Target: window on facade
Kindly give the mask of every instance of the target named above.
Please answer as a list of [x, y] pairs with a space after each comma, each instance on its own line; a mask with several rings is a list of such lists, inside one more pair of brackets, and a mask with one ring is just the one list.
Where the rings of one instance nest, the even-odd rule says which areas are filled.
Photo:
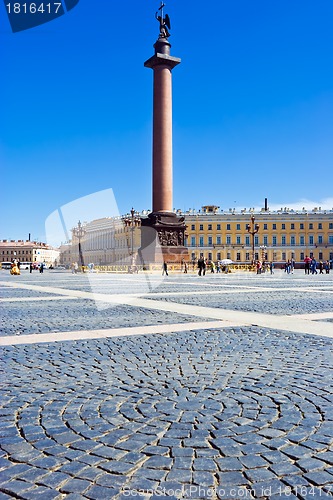
[[290, 238], [290, 242], [291, 246], [295, 246], [295, 236], [291, 236]]
[[259, 245], [259, 237], [257, 236], [255, 236], [255, 245]]
[[196, 238], [197, 237], [193, 236], [191, 238], [191, 245], [193, 248], [196, 244]]
[[319, 252], [319, 260], [323, 260], [323, 253], [321, 252]]
[[309, 245], [313, 245], [314, 243], [314, 239], [313, 235], [309, 235]]
[[212, 246], [213, 243], [212, 240], [213, 239], [212, 236], [209, 236], [208, 239], [208, 245], [211, 246]]
[[200, 247], [203, 247], [204, 245], [204, 238], [201, 236], [199, 239], [199, 243]]
[[208, 260], [210, 260], [211, 262], [212, 258], [212, 253], [209, 252], [208, 255]]
[[196, 257], [195, 258], [195, 254], [193, 251], [191, 254], [191, 260], [194, 261]]
[[192, 224], [191, 226], [191, 230], [194, 231], [195, 229], [195, 224]]
[[293, 223], [291, 223], [291, 229], [295, 229], [295, 224]]
[[286, 244], [286, 237], [287, 236], [283, 235], [281, 237], [281, 243], [284, 247]]
[[241, 260], [241, 256], [240, 252], [237, 252], [236, 256], [236, 260], [239, 261]]
[[285, 223], [282, 223], [281, 228], [283, 231], [286, 227]]
[[236, 230], [240, 230], [241, 229], [241, 225], [239, 224], [236, 225]]
[[318, 229], [322, 229], [322, 223], [318, 223]]
[[245, 242], [246, 246], [249, 246], [250, 244], [250, 236], [246, 236], [245, 238]]
[[208, 224], [208, 230], [212, 230], [212, 224]]
[[309, 223], [309, 229], [313, 229], [313, 223]]
[[200, 224], [199, 228], [201, 232], [203, 229], [203, 224]]
[[227, 259], [231, 259], [231, 253], [229, 252], [227, 252]]
[[276, 230], [276, 225], [274, 222], [272, 225], [272, 229], [275, 230]]
[[304, 229], [304, 223], [300, 223], [300, 228], [301, 230]]
[[217, 260], [221, 260], [221, 254], [219, 251], [217, 254]]
[[221, 236], [217, 236], [216, 239], [216, 244], [220, 245], [221, 243]]
[[255, 252], [255, 260], [259, 260], [259, 253], [257, 252]]
[[305, 244], [305, 237], [304, 236], [300, 236], [300, 245], [304, 246]]
[[246, 261], [249, 261], [250, 260], [250, 256], [249, 252], [246, 252], [246, 256], [245, 257]]
[[333, 223], [329, 223], [329, 229], [333, 229]]
[[330, 245], [333, 245], [333, 235], [329, 235], [328, 237], [328, 241]]
[[241, 238], [242, 237], [238, 236], [236, 238], [236, 242], [239, 246], [241, 243]]
[[286, 259], [286, 253], [284, 252], [282, 252], [282, 260], [285, 261]]
[[263, 243], [266, 247], [268, 244], [268, 238], [269, 237], [265, 236], [263, 238]]
[[318, 235], [318, 244], [322, 244], [323, 242], [323, 236], [322, 235]]
[[228, 236], [226, 238], [226, 242], [229, 246], [231, 243], [231, 238], [232, 237]]
[[312, 259], [314, 255], [313, 252], [310, 252], [310, 255], [309, 255], [311, 259]]
[[302, 251], [300, 254], [300, 258], [303, 262], [304, 258], [304, 254]]
[[221, 230], [221, 224], [217, 224], [217, 230]]
[[229, 224], [226, 225], [226, 230], [230, 231], [231, 229], [231, 225]]

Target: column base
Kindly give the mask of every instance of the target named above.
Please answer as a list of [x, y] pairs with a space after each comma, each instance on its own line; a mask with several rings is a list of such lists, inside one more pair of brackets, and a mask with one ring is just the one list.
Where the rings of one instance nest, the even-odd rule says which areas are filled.
[[180, 263], [183, 261], [189, 261], [188, 249], [184, 245], [186, 224], [183, 216], [178, 216], [172, 212], [151, 212], [147, 218], [141, 218], [141, 245], [140, 252], [144, 261], [148, 264], [160, 263], [164, 262], [173, 263]]

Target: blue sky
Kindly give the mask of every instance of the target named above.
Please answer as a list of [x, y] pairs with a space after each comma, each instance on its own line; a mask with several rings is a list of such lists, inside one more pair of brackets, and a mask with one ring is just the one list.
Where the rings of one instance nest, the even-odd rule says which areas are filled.
[[[214, 203], [225, 209], [232, 207], [261, 207], [266, 196], [270, 207], [315, 205], [333, 208], [332, 172], [333, 168], [333, 0], [222, 0], [218, 2], [189, 2], [169, 0], [165, 10], [171, 17], [171, 54], [183, 60], [173, 71], [174, 207], [184, 210]], [[62, 17], [36, 28], [12, 34], [4, 6], [0, 4], [1, 83], [0, 148], [2, 212], [0, 238], [25, 239], [30, 232], [33, 239], [45, 240], [45, 220], [54, 210], [77, 199], [108, 188], [112, 189], [121, 213], [127, 213], [133, 205], [138, 210], [151, 209], [152, 71], [142, 65], [151, 56], [158, 33], [158, 24], [154, 17], [159, 1], [117, 2], [113, 0], [80, 0], [77, 6]]]

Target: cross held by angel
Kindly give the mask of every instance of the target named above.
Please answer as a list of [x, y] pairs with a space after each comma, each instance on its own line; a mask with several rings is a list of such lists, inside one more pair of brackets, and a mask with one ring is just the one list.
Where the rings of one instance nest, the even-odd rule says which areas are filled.
[[164, 17], [163, 9], [165, 5], [162, 0], [161, 5], [155, 15], [155, 16], [158, 21], [160, 25], [160, 38], [168, 38], [170, 35], [169, 30], [171, 29], [170, 20], [170, 19], [167, 13]]

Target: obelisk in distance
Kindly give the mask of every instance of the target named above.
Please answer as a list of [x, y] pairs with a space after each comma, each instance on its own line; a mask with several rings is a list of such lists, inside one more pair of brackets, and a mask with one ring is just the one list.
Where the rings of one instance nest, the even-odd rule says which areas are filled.
[[[152, 192], [152, 211], [146, 219], [142, 219], [142, 226], [153, 228], [158, 234], [158, 240], [163, 252], [164, 260], [179, 261], [187, 251], [184, 247], [184, 238], [185, 226], [184, 217], [178, 217], [173, 211], [173, 195], [172, 175], [173, 171], [172, 152], [172, 69], [181, 62], [180, 59], [170, 55], [171, 46], [168, 40], [171, 28], [169, 15], [164, 13], [165, 4], [162, 2], [155, 16], [159, 24], [159, 36], [154, 46], [155, 52], [153, 56], [145, 62], [144, 66], [153, 69], [154, 74], [153, 91], [153, 125]], [[142, 238], [142, 247], [149, 244]]]

